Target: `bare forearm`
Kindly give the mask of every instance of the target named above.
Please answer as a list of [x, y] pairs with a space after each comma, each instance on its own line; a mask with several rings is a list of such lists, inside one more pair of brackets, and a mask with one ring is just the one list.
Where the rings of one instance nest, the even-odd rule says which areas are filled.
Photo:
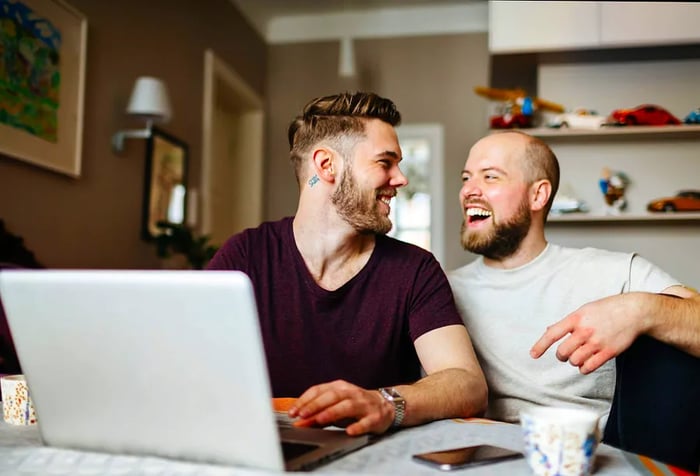
[[647, 323], [645, 333], [661, 341], [674, 346], [696, 357], [700, 357], [700, 295], [690, 291], [683, 297], [684, 292], [674, 293], [682, 297], [681, 299], [674, 297], [662, 295], [644, 295], [642, 303]]
[[473, 372], [463, 369], [449, 368], [427, 376], [412, 385], [397, 386], [397, 390], [403, 395], [406, 401], [406, 413], [402, 426], [412, 426], [438, 419], [477, 416], [485, 411], [487, 403], [487, 389], [485, 380], [481, 372]]

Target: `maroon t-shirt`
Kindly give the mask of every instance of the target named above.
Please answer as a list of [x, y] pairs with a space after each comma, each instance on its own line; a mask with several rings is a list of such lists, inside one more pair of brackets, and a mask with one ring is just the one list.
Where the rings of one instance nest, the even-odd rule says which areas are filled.
[[328, 291], [318, 286], [309, 272], [297, 247], [293, 236], [292, 217], [270, 222], [231, 237], [217, 253], [209, 264], [208, 269], [244, 271], [251, 279], [254, 286], [273, 393], [275, 397], [297, 397], [312, 385], [343, 379], [367, 389], [412, 382], [420, 378], [420, 364], [413, 345], [414, 340], [428, 331], [448, 325], [462, 324], [445, 274], [432, 254], [416, 246], [382, 235], [377, 235], [375, 248], [368, 262], [358, 274], [336, 291]]

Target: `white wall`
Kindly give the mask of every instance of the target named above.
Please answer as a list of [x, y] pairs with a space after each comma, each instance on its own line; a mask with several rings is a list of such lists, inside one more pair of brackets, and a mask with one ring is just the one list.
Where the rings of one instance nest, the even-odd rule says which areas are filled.
[[[603, 166], [626, 172], [632, 182], [627, 192], [630, 213], [642, 213], [651, 199], [671, 195], [683, 188], [700, 189], [700, 134], [690, 136], [665, 138], [641, 135], [613, 139], [601, 138], [549, 142], [560, 161], [562, 172], [562, 185], [568, 185], [595, 210], [602, 208], [603, 200], [598, 187], [598, 179]], [[538, 96], [564, 105], [568, 108], [583, 107], [595, 109], [602, 114], [609, 114], [613, 109], [633, 107], [645, 103], [660, 104], [682, 120], [691, 109], [700, 106], [700, 60], [615, 63], [539, 65]], [[690, 286], [700, 289], [700, 212], [697, 221], [681, 223], [654, 221], [630, 224], [611, 223], [549, 224], [547, 234], [550, 241], [569, 246], [592, 246], [614, 250], [638, 252]]]

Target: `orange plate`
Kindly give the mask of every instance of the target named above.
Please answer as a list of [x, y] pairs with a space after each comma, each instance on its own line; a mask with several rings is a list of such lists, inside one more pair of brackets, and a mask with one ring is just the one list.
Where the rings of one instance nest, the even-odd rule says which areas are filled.
[[279, 412], [285, 412], [285, 413], [289, 410], [296, 400], [296, 398], [290, 398], [286, 397], [284, 398], [273, 398], [273, 405], [274, 411]]

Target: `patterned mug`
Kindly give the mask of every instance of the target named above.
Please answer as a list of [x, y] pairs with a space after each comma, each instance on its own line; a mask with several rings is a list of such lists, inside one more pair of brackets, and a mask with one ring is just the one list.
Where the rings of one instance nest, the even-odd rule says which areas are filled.
[[601, 436], [598, 427], [599, 415], [592, 411], [574, 408], [534, 407], [523, 411], [520, 415], [525, 442], [525, 454], [529, 465], [536, 476], [586, 476], [591, 473], [594, 460], [594, 454]]
[[3, 411], [3, 415], [5, 422], [14, 425], [32, 425], [37, 423], [37, 420], [34, 407], [30, 397], [29, 390], [25, 379], [23, 375], [9, 375], [0, 378], [0, 385], [2, 393]]

